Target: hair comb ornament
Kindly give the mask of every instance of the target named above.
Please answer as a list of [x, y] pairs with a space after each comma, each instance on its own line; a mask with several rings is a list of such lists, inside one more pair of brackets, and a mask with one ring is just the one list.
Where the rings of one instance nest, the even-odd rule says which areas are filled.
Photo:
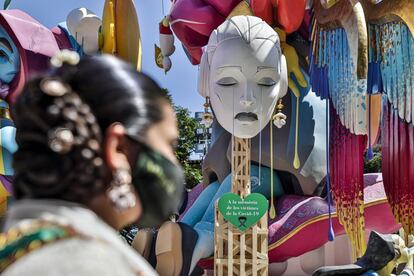
[[74, 143], [74, 136], [71, 130], [70, 130], [66, 128], [58, 128], [51, 131], [48, 136], [49, 136], [49, 147], [55, 152], [63, 154], [69, 152], [71, 149]]
[[41, 81], [40, 85], [40, 89], [46, 94], [53, 97], [59, 97], [64, 95], [70, 92], [70, 87], [61, 81], [57, 79], [50, 78], [46, 78]]
[[62, 67], [62, 65], [66, 63], [70, 65], [74, 66], [78, 64], [80, 60], [80, 55], [76, 52], [65, 49], [63, 50], [58, 52], [52, 57], [50, 61], [52, 66], [56, 68], [58, 68]]
[[[101, 138], [99, 129], [96, 118], [89, 107], [71, 87], [70, 84], [64, 81], [59, 74], [55, 77], [52, 73], [52, 76], [46, 77], [40, 81], [39, 88], [44, 94], [53, 98], [51, 105], [47, 109], [47, 113], [54, 122], [61, 122], [48, 132], [48, 144], [50, 149], [59, 154], [67, 154], [75, 147], [80, 148], [81, 154], [84, 159], [92, 160], [93, 164], [97, 167], [101, 166], [103, 162], [99, 159], [100, 151], [99, 142]], [[57, 66], [66, 63], [73, 65], [77, 64], [79, 60], [77, 52], [63, 51], [53, 57], [52, 65]]]

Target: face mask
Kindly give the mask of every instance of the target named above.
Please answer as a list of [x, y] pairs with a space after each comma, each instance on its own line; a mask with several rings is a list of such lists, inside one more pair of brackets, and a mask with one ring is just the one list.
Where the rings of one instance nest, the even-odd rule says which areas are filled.
[[185, 190], [185, 179], [181, 167], [173, 163], [162, 155], [147, 146], [143, 146], [133, 171], [133, 178], [132, 182], [139, 196], [143, 209], [143, 214], [136, 224], [140, 227], [156, 227], [168, 220], [171, 215], [178, 213], [183, 197]]

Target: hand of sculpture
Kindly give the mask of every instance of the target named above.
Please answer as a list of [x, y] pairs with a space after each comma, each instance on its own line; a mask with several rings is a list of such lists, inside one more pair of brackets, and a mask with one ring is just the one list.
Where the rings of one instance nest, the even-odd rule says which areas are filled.
[[284, 114], [280, 112], [278, 113], [277, 114], [273, 116], [273, 122], [276, 127], [279, 128], [279, 129], [283, 127], [286, 123], [287, 116]]
[[292, 74], [294, 75], [299, 85], [304, 88], [307, 87], [307, 82], [300, 68], [298, 55], [296, 51], [293, 47], [286, 43], [282, 43], [282, 49], [283, 53], [286, 58], [287, 62], [288, 76], [288, 86], [292, 92], [296, 95], [294, 96], [300, 95], [299, 90], [296, 83], [292, 78]]

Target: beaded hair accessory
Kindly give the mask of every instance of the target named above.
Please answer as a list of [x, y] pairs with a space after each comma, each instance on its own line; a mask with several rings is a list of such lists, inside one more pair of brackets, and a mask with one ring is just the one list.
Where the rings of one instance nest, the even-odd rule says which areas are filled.
[[76, 52], [65, 49], [61, 51], [60, 51], [51, 58], [51, 65], [56, 68], [59, 68], [63, 66], [63, 64], [67, 63], [68, 64], [74, 66], [78, 64], [80, 60], [80, 57], [78, 53]]
[[[53, 129], [48, 132], [48, 145], [51, 150], [59, 154], [65, 154], [71, 151], [74, 146], [82, 146], [81, 155], [86, 159], [93, 160], [94, 166], [101, 166], [103, 162], [100, 156], [100, 148], [99, 144], [101, 137], [100, 130], [96, 118], [91, 111], [90, 107], [82, 101], [78, 94], [73, 91], [69, 85], [58, 78], [54, 77], [46, 77], [40, 83], [40, 88], [42, 92], [53, 98], [53, 103], [48, 107], [47, 112], [50, 116], [63, 120], [63, 124]], [[63, 50], [51, 58], [51, 63], [54, 68], [62, 67], [65, 63], [69, 65], [74, 66], [78, 64], [80, 59], [78, 53], [67, 50]]]
[[[40, 83], [40, 88], [43, 93], [51, 97], [53, 101], [46, 111], [55, 125], [48, 133], [48, 145], [51, 150], [62, 155], [70, 153], [76, 160], [79, 175], [76, 181], [86, 184], [94, 182], [98, 188], [103, 185], [102, 178], [103, 168], [102, 150], [100, 144], [102, 140], [101, 132], [95, 116], [91, 110], [90, 106], [84, 102], [78, 93], [74, 92], [68, 82], [63, 81], [61, 77], [52, 76], [43, 79]], [[113, 179], [109, 187], [106, 192], [109, 198], [120, 212], [136, 206], [136, 200], [133, 187], [131, 184], [132, 179], [130, 170], [125, 170], [117, 169], [113, 174]], [[80, 60], [79, 55], [75, 52], [64, 50], [57, 54], [51, 59], [51, 63], [54, 68], [58, 69], [64, 65], [69, 65], [68, 71], [72, 69], [76, 75], [76, 66]], [[84, 193], [79, 189], [79, 194]]]

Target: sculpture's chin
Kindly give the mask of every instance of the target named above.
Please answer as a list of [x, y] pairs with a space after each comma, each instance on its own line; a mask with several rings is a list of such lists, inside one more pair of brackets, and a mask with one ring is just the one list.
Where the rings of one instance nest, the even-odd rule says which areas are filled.
[[243, 127], [249, 127], [253, 125], [255, 123], [251, 121], [243, 121], [239, 120], [236, 122], [239, 122], [237, 123]]
[[260, 132], [259, 125], [258, 121], [243, 121], [235, 120], [234, 123], [234, 131], [228, 131], [231, 133], [236, 137], [241, 138], [252, 138], [254, 137]]

